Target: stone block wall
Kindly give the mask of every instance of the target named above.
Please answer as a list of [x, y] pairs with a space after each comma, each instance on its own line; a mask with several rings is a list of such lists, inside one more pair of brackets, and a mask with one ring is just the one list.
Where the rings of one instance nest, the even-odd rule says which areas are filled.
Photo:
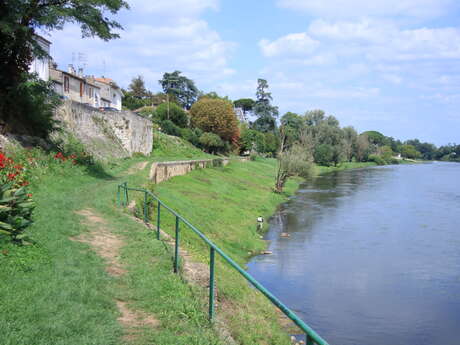
[[[231, 160], [230, 158], [217, 158], [215, 159], [193, 160], [180, 161], [160, 162], [154, 162], [151, 167], [150, 172], [150, 179], [156, 184], [167, 180], [175, 176], [185, 175], [191, 171], [197, 169], [221, 166], [225, 166], [229, 164]], [[249, 161], [249, 157], [240, 157], [238, 158], [234, 158], [234, 160], [243, 161]]]
[[147, 155], [152, 152], [153, 139], [152, 122], [130, 111], [108, 111], [102, 112], [92, 107], [75, 102], [67, 100], [55, 111], [55, 118], [61, 122], [61, 127], [81, 141], [89, 151], [96, 157], [100, 159], [108, 159], [112, 157], [127, 157], [137, 152]]

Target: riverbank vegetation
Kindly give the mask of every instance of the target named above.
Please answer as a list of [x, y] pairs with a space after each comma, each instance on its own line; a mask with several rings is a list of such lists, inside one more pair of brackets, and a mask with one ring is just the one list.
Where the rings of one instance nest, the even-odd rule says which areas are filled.
[[[78, 163], [74, 153], [67, 153], [17, 149], [11, 150], [9, 155], [16, 163], [27, 164], [29, 190], [36, 204], [33, 223], [24, 231], [32, 242], [26, 246], [16, 245], [0, 234], [0, 278], [3, 284], [1, 295], [0, 331], [5, 344], [119, 344], [129, 337], [132, 344], [221, 344], [219, 333], [209, 325], [206, 315], [207, 303], [200, 289], [190, 286], [172, 272], [171, 251], [160, 242], [143, 226], [125, 215], [115, 204], [116, 184], [126, 181], [133, 186], [145, 186], [148, 173], [148, 168], [132, 173], [129, 168], [139, 162], [157, 160], [155, 156], [113, 161], [96, 169], [92, 166]], [[186, 176], [178, 177], [156, 186], [155, 191], [168, 205], [176, 209], [208, 235], [243, 266], [247, 258], [265, 249], [265, 244], [256, 228], [256, 218], [261, 215], [268, 218], [279, 204], [285, 200], [287, 194], [275, 195], [270, 185], [275, 176], [276, 160], [259, 158], [254, 161], [232, 163], [226, 167], [197, 170]], [[257, 294], [237, 273], [218, 260], [217, 269], [218, 303], [217, 314], [224, 317], [233, 337], [242, 344], [288, 344], [290, 339], [278, 324], [279, 316], [265, 299]], [[91, 234], [95, 227], [107, 229], [123, 243], [117, 256], [125, 273], [120, 276], [112, 276], [106, 272], [107, 261], [98, 256], [90, 243], [78, 240]], [[120, 310], [116, 307], [120, 300], [131, 309], [153, 316], [156, 321], [154, 327], [148, 324], [139, 325], [133, 335], [119, 320]], [[183, 244], [196, 260], [206, 263], [208, 252], [199, 240], [184, 231]], [[171, 151], [168, 158], [168, 146], [163, 146], [161, 160], [174, 160], [180, 157], [181, 149]], [[163, 223], [164, 230], [171, 233], [173, 220], [164, 215]], [[291, 179], [286, 186], [286, 192], [292, 193], [297, 187], [297, 181]], [[90, 216], [83, 216], [82, 210], [90, 210]]]

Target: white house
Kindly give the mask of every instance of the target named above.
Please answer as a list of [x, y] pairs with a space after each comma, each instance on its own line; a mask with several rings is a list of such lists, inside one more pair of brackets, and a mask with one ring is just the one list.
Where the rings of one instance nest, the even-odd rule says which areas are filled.
[[100, 88], [100, 95], [103, 105], [101, 106], [109, 106], [117, 109], [122, 111], [122, 100], [123, 94], [121, 89], [113, 80], [109, 78], [102, 77], [100, 78], [88, 79]]
[[[29, 73], [37, 73], [39, 78], [45, 81], [48, 81], [50, 76], [49, 71], [49, 58], [47, 57], [40, 58], [34, 57], [34, 58], [29, 68]], [[42, 37], [38, 35], [35, 35], [35, 39], [44, 51], [49, 55], [51, 42]]]

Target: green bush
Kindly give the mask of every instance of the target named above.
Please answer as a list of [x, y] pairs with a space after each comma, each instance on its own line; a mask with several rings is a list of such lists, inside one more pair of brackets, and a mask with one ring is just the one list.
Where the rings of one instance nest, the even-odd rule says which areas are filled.
[[181, 128], [176, 125], [170, 120], [163, 120], [165, 121], [161, 121], [160, 125], [161, 127], [161, 131], [169, 135], [178, 136], [178, 137], [181, 136]]
[[384, 165], [389, 164], [380, 156], [375, 154], [371, 154], [368, 159], [369, 161], [374, 162], [378, 165]]
[[168, 112], [168, 103], [163, 103], [158, 106], [155, 111], [154, 119], [157, 119], [162, 122], [170, 120], [172, 122], [177, 126], [183, 128], [188, 126], [188, 116], [186, 112], [178, 105], [169, 101], [169, 115]]
[[35, 206], [33, 201], [30, 199], [31, 195], [27, 193], [25, 187], [17, 188], [12, 188], [12, 183], [5, 183], [0, 188], [0, 234], [10, 237], [12, 241], [19, 243], [26, 243], [26, 236], [24, 235], [24, 231], [32, 222], [32, 213]]
[[200, 136], [204, 133], [201, 130], [197, 128], [193, 129], [187, 128], [184, 128], [180, 129], [180, 137], [181, 137], [186, 140], [193, 144], [195, 146], [199, 146], [200, 144], [199, 140]]
[[334, 156], [334, 151], [332, 146], [327, 144], [321, 144], [316, 147], [314, 153], [314, 161], [318, 164], [324, 166], [330, 166], [333, 164]]
[[200, 144], [203, 146], [206, 151], [211, 153], [215, 153], [224, 148], [224, 143], [221, 138], [217, 135], [213, 133], [212, 133], [207, 132], [202, 134], [199, 140]]

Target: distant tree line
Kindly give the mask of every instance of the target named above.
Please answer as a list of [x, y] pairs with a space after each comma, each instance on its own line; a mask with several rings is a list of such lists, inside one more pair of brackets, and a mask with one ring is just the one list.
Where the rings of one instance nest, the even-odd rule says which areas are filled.
[[[341, 127], [336, 117], [327, 114], [322, 110], [311, 110], [301, 114], [288, 112], [279, 118], [279, 110], [273, 103], [273, 98], [269, 90], [269, 83], [264, 79], [258, 79], [254, 98], [242, 98], [232, 102], [228, 97], [221, 97], [215, 92], [204, 93], [197, 88], [194, 82], [179, 71], [165, 73], [159, 83], [163, 91], [156, 93], [147, 90], [143, 78], [139, 76], [135, 77], [124, 94], [123, 104], [127, 109], [138, 110], [140, 114], [150, 117], [165, 133], [181, 137], [210, 153], [232, 153], [259, 155], [267, 157], [283, 157], [284, 161], [303, 150], [303, 159], [317, 165], [336, 166], [343, 162], [374, 162], [378, 164], [397, 164], [402, 159], [413, 159], [458, 161], [460, 156], [459, 145], [451, 144], [438, 148], [433, 144], [414, 139], [403, 141], [389, 137], [377, 131], [367, 131], [359, 134], [352, 126]], [[239, 108], [244, 114], [249, 115], [252, 121], [240, 122], [235, 118], [234, 108]]]

